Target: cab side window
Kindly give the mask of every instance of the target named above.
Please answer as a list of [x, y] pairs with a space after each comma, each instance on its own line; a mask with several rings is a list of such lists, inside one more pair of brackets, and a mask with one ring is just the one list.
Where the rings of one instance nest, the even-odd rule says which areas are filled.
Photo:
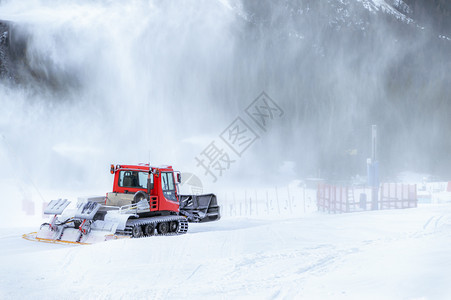
[[143, 188], [146, 189], [147, 187], [147, 172], [129, 171], [121, 171], [119, 175], [119, 180], [118, 184], [120, 187], [141, 188], [139, 189]]
[[120, 172], [119, 181], [119, 186], [124, 187], [137, 187], [138, 183], [137, 175], [136, 172], [130, 171], [122, 171]]

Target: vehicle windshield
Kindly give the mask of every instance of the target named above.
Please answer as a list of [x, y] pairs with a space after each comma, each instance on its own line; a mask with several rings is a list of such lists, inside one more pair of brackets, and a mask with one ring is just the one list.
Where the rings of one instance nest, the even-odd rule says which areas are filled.
[[[120, 171], [119, 176], [119, 180], [118, 185], [121, 187], [126, 187], [143, 189], [147, 189], [147, 184], [148, 172], [142, 171], [123, 170], [125, 171]], [[151, 176], [151, 181], [152, 183], [153, 176]]]

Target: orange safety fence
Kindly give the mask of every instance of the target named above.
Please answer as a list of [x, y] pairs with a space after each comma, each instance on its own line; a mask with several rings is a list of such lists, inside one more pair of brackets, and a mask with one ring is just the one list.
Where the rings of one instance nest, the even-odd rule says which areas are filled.
[[[341, 186], [322, 183], [318, 185], [317, 194], [317, 206], [318, 210], [330, 213], [340, 213], [372, 210], [372, 187]], [[396, 209], [417, 207], [418, 202], [416, 190], [416, 185], [389, 183], [385, 183], [380, 186], [379, 192], [379, 196], [377, 200], [377, 209]]]

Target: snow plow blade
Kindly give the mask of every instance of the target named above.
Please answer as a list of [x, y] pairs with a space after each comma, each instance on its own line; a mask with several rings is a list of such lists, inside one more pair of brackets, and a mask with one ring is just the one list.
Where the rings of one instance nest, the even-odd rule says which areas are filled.
[[77, 220], [77, 219], [59, 223], [57, 226], [52, 227], [50, 223], [44, 223], [39, 230], [39, 231], [33, 234], [29, 234], [26, 239], [43, 242], [52, 243], [83, 244], [91, 244], [106, 241], [108, 240], [121, 238], [123, 237], [116, 234], [116, 226], [113, 224], [105, 224], [106, 222], [102, 221], [92, 222], [89, 220]]
[[44, 213], [48, 215], [53, 215], [48, 223], [43, 223], [40, 228], [36, 233], [29, 234], [23, 237], [29, 240], [51, 243], [68, 244], [90, 244], [105, 241], [112, 239], [122, 238], [122, 236], [116, 234], [118, 226], [122, 225], [121, 230], [124, 227], [129, 215], [121, 214], [114, 212], [106, 217], [106, 211], [102, 213], [97, 214], [103, 206], [94, 200], [100, 197], [89, 197], [87, 198], [80, 198], [76, 208], [72, 208], [68, 207], [71, 202], [64, 199], [52, 200], [49, 204]]
[[180, 214], [185, 215], [188, 219], [189, 222], [207, 222], [216, 221], [220, 219], [220, 206], [218, 205], [216, 195], [212, 194], [204, 194], [202, 195], [180, 195]]
[[51, 200], [51, 201], [48, 205], [44, 211], [44, 214], [55, 215], [60, 215], [64, 210], [70, 203], [71, 202], [66, 199], [60, 199], [56, 200]]

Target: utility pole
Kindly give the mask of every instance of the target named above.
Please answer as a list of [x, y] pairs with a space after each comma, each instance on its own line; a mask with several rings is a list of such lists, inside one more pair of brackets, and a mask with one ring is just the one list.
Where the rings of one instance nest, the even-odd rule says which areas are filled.
[[372, 138], [371, 145], [372, 143], [371, 158], [367, 158], [367, 178], [368, 184], [372, 189], [372, 210], [378, 210], [378, 202], [379, 180], [378, 164], [377, 157], [377, 126], [372, 124]]

